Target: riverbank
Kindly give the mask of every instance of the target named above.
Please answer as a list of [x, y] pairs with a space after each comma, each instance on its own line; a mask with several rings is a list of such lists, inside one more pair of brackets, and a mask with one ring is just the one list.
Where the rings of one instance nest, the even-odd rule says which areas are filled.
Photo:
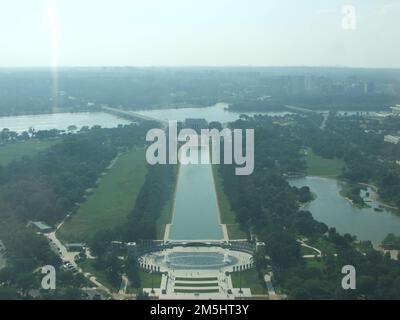
[[379, 203], [380, 206], [390, 209], [395, 210], [395, 214], [396, 213], [400, 215], [400, 208], [397, 207], [384, 202], [379, 196], [379, 188], [372, 184], [363, 183], [359, 183], [359, 185], [365, 186], [371, 188], [374, 192], [371, 196], [372, 199], [378, 203]]

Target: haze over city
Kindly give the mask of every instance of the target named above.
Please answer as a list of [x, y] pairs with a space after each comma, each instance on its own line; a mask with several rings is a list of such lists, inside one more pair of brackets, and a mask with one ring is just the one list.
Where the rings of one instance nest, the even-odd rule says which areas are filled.
[[[276, 1], [254, 0], [210, 0], [198, 1], [190, 0], [150, 1], [128, 0], [109, 1], [105, 0], [38, 0], [34, 1], [16, 0], [2, 4], [0, 12], [1, 34], [0, 67], [95, 66], [292, 66], [331, 66], [399, 68], [400, 47], [397, 41], [400, 37], [400, 3], [395, 0], [332, 1], [316, 0], [290, 0]], [[345, 5], [354, 6], [356, 15], [356, 28], [352, 30], [344, 29], [342, 25], [344, 14], [342, 10]]]

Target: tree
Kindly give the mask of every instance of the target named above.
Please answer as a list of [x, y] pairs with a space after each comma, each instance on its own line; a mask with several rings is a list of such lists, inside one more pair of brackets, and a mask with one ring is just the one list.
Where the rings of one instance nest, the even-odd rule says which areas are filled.
[[126, 273], [129, 280], [133, 288], [140, 288], [141, 286], [141, 279], [139, 273], [136, 259], [132, 256], [129, 256], [127, 260], [126, 267]]
[[299, 264], [302, 260], [301, 255], [301, 251], [300, 246], [295, 237], [287, 232], [283, 231], [278, 231], [268, 235], [266, 242], [266, 246], [267, 252], [271, 258], [273, 264], [279, 267], [283, 268], [287, 268], [295, 266]]
[[111, 241], [115, 240], [114, 239], [114, 235], [112, 231], [110, 230], [99, 230], [95, 235], [90, 243], [90, 247], [91, 251], [94, 255], [100, 256], [106, 253], [108, 249], [109, 249], [111, 245]]
[[75, 125], [69, 125], [67, 129], [67, 131], [72, 132], [77, 130], [77, 126]]
[[17, 276], [16, 283], [19, 289], [20, 287], [23, 292], [23, 295], [26, 296], [29, 291], [30, 290], [35, 288], [38, 286], [38, 282], [34, 275], [30, 273], [22, 273]]
[[14, 300], [18, 299], [18, 296], [17, 291], [15, 288], [11, 287], [0, 287], [0, 300]]

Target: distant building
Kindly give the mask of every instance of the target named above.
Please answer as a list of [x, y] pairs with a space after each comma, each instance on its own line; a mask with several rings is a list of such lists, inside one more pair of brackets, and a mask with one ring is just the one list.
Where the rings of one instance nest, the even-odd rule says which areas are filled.
[[53, 231], [53, 228], [45, 223], [40, 221], [35, 221], [37, 222], [31, 222], [30, 225], [32, 226], [38, 231], [42, 233], [49, 233]]
[[392, 113], [395, 115], [400, 115], [400, 105], [395, 105], [397, 106], [390, 108], [392, 109]]
[[384, 141], [389, 143], [396, 144], [400, 143], [400, 137], [398, 136], [387, 135], [384, 137]]
[[208, 129], [208, 122], [204, 119], [190, 119], [190, 118], [185, 120], [185, 128], [188, 129], [192, 129], [199, 133], [202, 129]]

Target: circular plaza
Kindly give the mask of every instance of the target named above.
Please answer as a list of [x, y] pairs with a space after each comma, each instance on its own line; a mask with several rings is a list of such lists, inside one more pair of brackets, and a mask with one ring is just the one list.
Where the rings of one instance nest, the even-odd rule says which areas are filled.
[[150, 252], [139, 257], [138, 262], [141, 268], [148, 271], [165, 272], [183, 270], [194, 270], [198, 271], [203, 270], [218, 270], [222, 272], [236, 272], [251, 269], [253, 266], [253, 255], [247, 252], [234, 250], [217, 246], [203, 247], [196, 247], [174, 246], [175, 247], [167, 248], [162, 250]]

